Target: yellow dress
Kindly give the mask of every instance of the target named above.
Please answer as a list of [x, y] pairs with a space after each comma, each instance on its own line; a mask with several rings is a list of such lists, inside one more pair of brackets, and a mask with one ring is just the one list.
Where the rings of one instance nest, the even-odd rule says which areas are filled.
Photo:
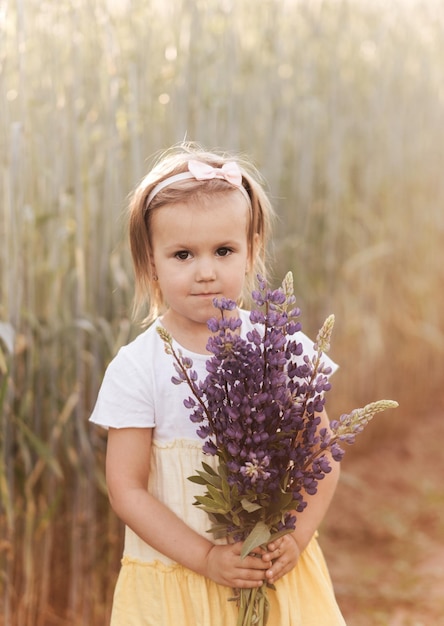
[[[236, 603], [228, 601], [233, 594], [231, 589], [217, 584], [170, 560], [147, 545], [126, 527], [124, 555], [114, 597], [111, 626], [236, 626], [237, 614]], [[345, 622], [336, 602], [329, 574], [317, 539], [313, 538], [302, 554], [295, 568], [276, 582], [276, 591], [268, 589], [271, 608], [267, 626], [344, 626]], [[191, 504], [201, 487], [185, 479], [200, 469], [202, 460], [208, 463], [215, 459], [202, 454], [200, 441], [181, 439], [165, 443], [153, 441], [150, 478], [148, 489], [198, 532], [208, 538], [212, 536], [205, 532], [209, 526], [207, 514]]]
[[[210, 526], [207, 514], [193, 504], [196, 495], [200, 495], [205, 489], [186, 479], [202, 467], [200, 462], [215, 463], [217, 459], [202, 453], [202, 440], [196, 435], [196, 426], [189, 418], [189, 411], [184, 409], [184, 400], [191, 394], [186, 385], [172, 385], [171, 378], [175, 373], [172, 356], [166, 353], [157, 331], [162, 321], [158, 320], [131, 343], [121, 348], [108, 367], [90, 420], [104, 427], [125, 428], [153, 428], [153, 440], [148, 490], [198, 533], [211, 540], [211, 535], [206, 532]], [[112, 626], [236, 626], [237, 610], [235, 602], [229, 602], [233, 590], [216, 584], [172, 561], [149, 546], [126, 527], [124, 554], [115, 592], [111, 622]], [[317, 539], [313, 538], [293, 570], [276, 582], [276, 591], [267, 590], [272, 605], [268, 626], [345, 626], [335, 599], [329, 575]], [[191, 359], [200, 381], [205, 378], [207, 355], [193, 353], [177, 344], [175, 348]], [[313, 342], [301, 332], [296, 335], [307, 355], [313, 354]], [[239, 310], [244, 337], [253, 327], [247, 311]], [[326, 356], [325, 361], [334, 371], [337, 366]]]

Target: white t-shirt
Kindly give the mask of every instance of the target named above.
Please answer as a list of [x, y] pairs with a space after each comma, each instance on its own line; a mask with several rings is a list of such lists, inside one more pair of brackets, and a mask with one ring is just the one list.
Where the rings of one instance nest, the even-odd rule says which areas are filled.
[[[164, 444], [177, 439], [197, 439], [196, 426], [189, 418], [190, 411], [184, 407], [183, 401], [191, 395], [191, 391], [186, 383], [176, 385], [171, 382], [171, 377], [176, 375], [173, 356], [165, 353], [163, 341], [156, 330], [162, 323], [158, 318], [153, 324], [133, 341], [120, 349], [107, 368], [90, 421], [105, 427], [122, 428], [128, 427], [155, 428], [154, 437], [158, 443]], [[174, 348], [181, 351], [183, 355], [191, 358], [193, 362], [193, 369], [197, 372], [199, 380], [204, 380], [207, 374], [205, 365], [209, 355], [190, 352], [173, 341]], [[314, 355], [313, 342], [300, 331], [293, 337], [303, 345], [303, 354]], [[255, 327], [250, 320], [248, 311], [240, 310], [241, 326], [241, 336], [245, 338], [247, 333]], [[323, 355], [323, 362], [335, 371], [338, 367], [327, 355]]]

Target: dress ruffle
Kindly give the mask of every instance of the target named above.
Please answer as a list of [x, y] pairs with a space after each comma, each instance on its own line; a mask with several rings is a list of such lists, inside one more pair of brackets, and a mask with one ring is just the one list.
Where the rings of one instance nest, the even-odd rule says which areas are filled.
[[[178, 564], [167, 565], [161, 562], [146, 563], [124, 556], [115, 593], [111, 626], [235, 626], [237, 618], [237, 604], [229, 599], [233, 597], [232, 590], [215, 583]], [[270, 611], [268, 626], [346, 626], [336, 602], [329, 575], [317, 540], [313, 538], [300, 557], [297, 566], [289, 573], [276, 582], [276, 591], [269, 589]]]

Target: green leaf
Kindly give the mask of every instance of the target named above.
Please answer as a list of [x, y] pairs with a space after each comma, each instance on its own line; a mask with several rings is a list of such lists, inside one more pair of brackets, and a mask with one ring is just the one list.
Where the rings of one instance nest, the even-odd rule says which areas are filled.
[[198, 505], [207, 512], [211, 513], [215, 513], [222, 514], [227, 513], [229, 509], [225, 506], [220, 505], [211, 498], [206, 496], [195, 496], [195, 499]]
[[230, 487], [227, 480], [225, 479], [221, 479], [221, 482], [222, 492], [226, 501], [231, 504], [231, 492]]
[[[208, 532], [212, 534], [214, 539], [226, 538], [228, 534], [227, 531], [228, 519], [226, 522], [222, 523], [213, 523], [210, 530], [206, 532]], [[212, 518], [221, 517], [213, 514], [208, 517]]]
[[217, 473], [211, 466], [204, 462], [202, 462], [202, 466], [205, 471], [209, 474], [215, 476], [219, 475]]
[[214, 527], [215, 526], [222, 526], [226, 529], [227, 525], [231, 524], [231, 519], [230, 512], [226, 513], [228, 514], [221, 514], [213, 513], [209, 515], [209, 517]]
[[220, 477], [216, 475], [210, 474], [206, 472], [198, 471], [197, 474], [202, 477], [205, 481], [205, 484], [209, 484], [213, 485], [217, 488], [219, 489], [221, 488], [221, 484], [222, 482]]
[[241, 558], [244, 558], [255, 548], [261, 545], [268, 543], [269, 539], [271, 535], [270, 531], [267, 525], [263, 522], [259, 521], [255, 526], [248, 536], [243, 545], [241, 553]]
[[213, 528], [205, 532], [211, 533], [213, 537], [214, 540], [222, 539], [226, 538], [227, 535], [226, 528], [222, 529], [213, 529]]
[[200, 476], [198, 476], [194, 475], [194, 476], [187, 477], [189, 481], [200, 485], [205, 485], [208, 483]]
[[208, 484], [210, 485], [207, 485], [207, 489], [208, 493], [215, 502], [219, 503], [223, 506], [228, 508], [227, 503], [221, 491], [212, 485]]
[[252, 502], [245, 498], [244, 497], [241, 501], [242, 508], [246, 511], [249, 512], [254, 512], [262, 508], [259, 504]]
[[234, 511], [232, 511], [232, 522], [234, 526], [239, 527], [240, 527], [241, 523], [239, 515]]
[[228, 478], [228, 473], [226, 465], [224, 462], [220, 462], [218, 468], [218, 473], [220, 477], [224, 480], [227, 480]]

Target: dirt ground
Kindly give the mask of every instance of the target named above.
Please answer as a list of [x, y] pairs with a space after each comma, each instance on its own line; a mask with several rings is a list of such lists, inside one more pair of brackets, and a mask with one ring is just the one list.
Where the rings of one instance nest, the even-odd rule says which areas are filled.
[[354, 446], [346, 450], [341, 479], [334, 501], [322, 528], [321, 541], [333, 580], [338, 601], [349, 626], [444, 626], [444, 416], [433, 415], [426, 418], [408, 421], [409, 431], [405, 433], [394, 433], [393, 437], [384, 436], [382, 443], [357, 440]]

